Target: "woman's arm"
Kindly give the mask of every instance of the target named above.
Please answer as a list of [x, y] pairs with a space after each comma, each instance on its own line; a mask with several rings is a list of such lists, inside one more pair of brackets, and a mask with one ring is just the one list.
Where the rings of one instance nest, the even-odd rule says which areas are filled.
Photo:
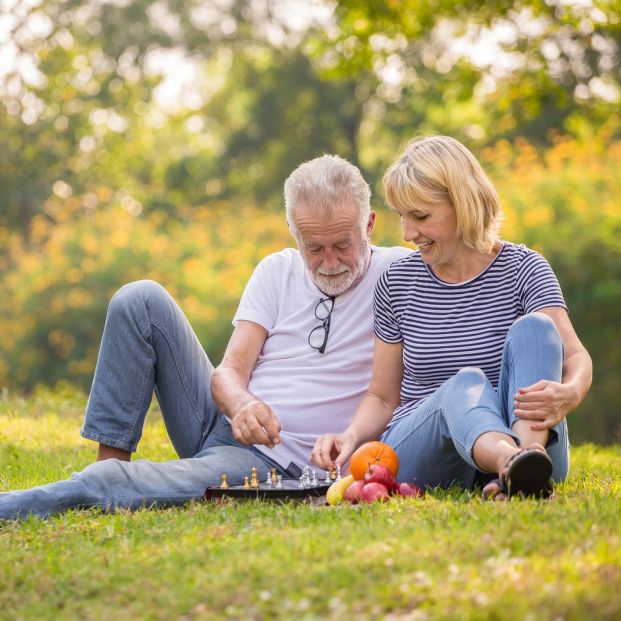
[[516, 406], [515, 413], [519, 418], [533, 420], [532, 429], [539, 430], [552, 427], [565, 418], [569, 412], [577, 407], [585, 397], [592, 382], [592, 361], [587, 351], [579, 339], [565, 309], [558, 307], [547, 307], [537, 311], [548, 315], [554, 322], [563, 343], [564, 353], [562, 383], [546, 380], [542, 380], [519, 390], [515, 397]]
[[391, 344], [383, 341], [376, 337], [375, 341], [371, 383], [357, 410], [347, 430], [342, 434], [327, 434], [318, 438], [312, 453], [312, 462], [327, 471], [338, 465], [342, 466], [358, 446], [367, 441], [377, 439], [385, 429], [400, 401], [400, 393], [403, 370], [403, 343]]

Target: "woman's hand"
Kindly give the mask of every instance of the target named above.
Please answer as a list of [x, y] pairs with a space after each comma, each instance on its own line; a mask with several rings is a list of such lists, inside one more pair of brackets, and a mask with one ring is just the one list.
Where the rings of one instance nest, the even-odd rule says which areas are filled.
[[311, 460], [313, 464], [322, 469], [328, 471], [334, 469], [337, 465], [342, 467], [356, 448], [357, 442], [353, 434], [344, 433], [342, 434], [326, 434], [317, 438], [315, 445], [311, 454]]
[[564, 384], [548, 380], [541, 380], [527, 387], [520, 388], [514, 397], [514, 411], [516, 416], [521, 419], [533, 421], [531, 430], [542, 430], [551, 428], [563, 420], [576, 404], [576, 398], [575, 391], [570, 387]]

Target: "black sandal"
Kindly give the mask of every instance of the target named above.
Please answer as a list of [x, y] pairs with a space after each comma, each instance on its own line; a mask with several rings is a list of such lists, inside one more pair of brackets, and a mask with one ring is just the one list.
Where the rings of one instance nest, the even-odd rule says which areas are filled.
[[543, 498], [548, 498], [552, 492], [552, 485], [551, 476], [553, 469], [552, 461], [545, 451], [533, 448], [525, 448], [514, 455], [507, 461], [506, 469], [501, 478], [504, 487], [509, 498], [516, 496]]

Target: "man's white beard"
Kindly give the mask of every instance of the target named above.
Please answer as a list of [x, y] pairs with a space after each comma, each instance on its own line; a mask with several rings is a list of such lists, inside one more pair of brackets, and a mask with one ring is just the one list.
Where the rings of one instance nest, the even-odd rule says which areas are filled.
[[[314, 273], [309, 270], [306, 266], [310, 276], [315, 285], [324, 293], [331, 296], [337, 296], [342, 294], [359, 282], [366, 271], [367, 267], [369, 251], [369, 245], [368, 240], [364, 239], [361, 243], [360, 254], [353, 270], [342, 264], [330, 271], [320, 268]], [[338, 274], [338, 276], [330, 276], [334, 274]]]

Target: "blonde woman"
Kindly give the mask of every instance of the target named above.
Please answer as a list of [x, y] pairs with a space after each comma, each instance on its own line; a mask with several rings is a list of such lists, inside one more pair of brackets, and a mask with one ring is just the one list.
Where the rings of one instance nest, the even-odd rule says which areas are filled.
[[400, 460], [399, 480], [414, 480], [427, 487], [458, 485], [469, 489], [487, 473], [483, 496], [502, 500], [517, 494], [548, 497], [553, 483], [565, 480], [570, 465], [566, 415], [580, 403], [591, 385], [592, 363], [571, 324], [559, 284], [547, 261], [535, 251], [499, 238], [501, 209], [497, 193], [474, 156], [461, 143], [447, 136], [415, 138], [384, 176], [386, 200], [400, 218], [405, 240], [417, 245], [418, 251], [392, 264], [378, 282], [375, 291], [375, 343], [373, 373], [370, 386], [345, 434], [320, 436], [313, 451], [313, 461], [325, 468], [344, 464], [358, 445], [379, 437], [394, 448]]

